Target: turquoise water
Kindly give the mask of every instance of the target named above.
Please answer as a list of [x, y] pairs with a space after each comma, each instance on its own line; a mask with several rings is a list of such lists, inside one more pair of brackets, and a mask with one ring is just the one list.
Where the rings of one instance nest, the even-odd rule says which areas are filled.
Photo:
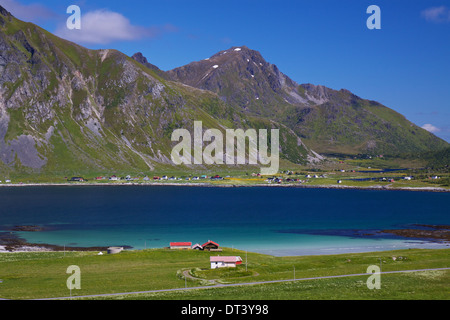
[[437, 248], [447, 246], [439, 243], [385, 236], [367, 236], [357, 232], [362, 230], [366, 233], [389, 228], [409, 228], [414, 224], [450, 224], [449, 206], [450, 194], [426, 192], [283, 188], [256, 187], [248, 188], [223, 188], [156, 186], [72, 186], [66, 187], [0, 188], [0, 231], [7, 231], [16, 225], [38, 225], [44, 227], [43, 232], [13, 232], [29, 242], [71, 246], [129, 246], [135, 249], [167, 247], [171, 241], [185, 241], [202, 244], [210, 239], [223, 246], [277, 255], [331, 254], [336, 253], [374, 251], [409, 248]]

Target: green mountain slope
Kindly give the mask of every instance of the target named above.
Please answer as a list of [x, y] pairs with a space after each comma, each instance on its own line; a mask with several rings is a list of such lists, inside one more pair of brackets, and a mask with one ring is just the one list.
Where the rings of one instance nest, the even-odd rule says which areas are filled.
[[285, 125], [299, 135], [307, 146], [320, 153], [357, 154], [361, 153], [397, 155], [403, 153], [414, 153], [438, 150], [448, 147], [448, 143], [414, 124], [398, 113], [376, 102], [363, 99], [344, 89], [338, 91], [319, 85], [305, 84], [299, 85], [285, 75], [274, 65], [264, 60], [260, 53], [245, 47], [234, 47], [216, 54], [208, 59], [191, 63], [167, 72], [169, 78], [195, 87], [211, 91], [219, 95], [221, 99], [250, 115], [268, 117]]
[[173, 130], [177, 128], [193, 129], [193, 121], [203, 121], [203, 129], [216, 128], [224, 131], [228, 128], [281, 128], [282, 157], [292, 162], [301, 163], [318, 158], [305, 146], [292, 130], [276, 122], [247, 115], [230, 104], [224, 103], [217, 94], [165, 79], [166, 75], [157, 68], [139, 62], [115, 50], [90, 50], [57, 37], [33, 24], [22, 22], [0, 7], [0, 171], [7, 172], [79, 174], [83, 172], [149, 171], [159, 167], [171, 166], [170, 154], [174, 143], [170, 140]]

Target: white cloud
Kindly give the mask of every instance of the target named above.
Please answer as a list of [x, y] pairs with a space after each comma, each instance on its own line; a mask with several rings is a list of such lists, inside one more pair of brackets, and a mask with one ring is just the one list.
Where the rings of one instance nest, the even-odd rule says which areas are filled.
[[85, 13], [81, 12], [81, 30], [69, 30], [65, 25], [58, 27], [55, 33], [58, 36], [77, 43], [86, 44], [99, 44], [104, 45], [116, 41], [130, 41], [145, 38], [151, 38], [155, 37], [163, 32], [173, 32], [176, 28], [170, 25], [162, 27], [145, 27], [133, 25], [126, 17], [119, 13], [106, 10], [98, 10]]
[[442, 6], [438, 7], [433, 7], [426, 9], [421, 12], [422, 17], [426, 19], [425, 20], [433, 22], [441, 23], [450, 22], [450, 9], [445, 6]]
[[22, 4], [14, 0], [1, 0], [0, 5], [10, 12], [13, 16], [21, 20], [28, 22], [36, 22], [52, 18], [53, 18], [57, 15], [54, 12], [42, 5], [37, 3], [27, 4], [29, 5]]
[[432, 133], [436, 133], [441, 131], [441, 129], [432, 125], [433, 124], [425, 124], [421, 127], [424, 129]]

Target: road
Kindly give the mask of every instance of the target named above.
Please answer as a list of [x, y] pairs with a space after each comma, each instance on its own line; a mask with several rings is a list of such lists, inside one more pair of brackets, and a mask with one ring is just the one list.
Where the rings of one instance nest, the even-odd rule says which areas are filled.
[[[202, 289], [206, 289], [228, 287], [245, 286], [266, 284], [275, 283], [291, 282], [296, 281], [306, 281], [324, 279], [328, 279], [349, 277], [364, 276], [369, 276], [373, 273], [361, 273], [357, 274], [348, 274], [344, 275], [328, 276], [305, 278], [292, 279], [280, 280], [264, 281], [256, 282], [238, 283], [232, 284], [217, 284], [210, 286], [204, 286], [192, 287], [169, 289], [141, 291], [121, 293], [105, 294], [90, 295], [67, 297], [63, 297], [40, 299], [34, 299], [37, 300], [58, 300], [87, 298], [110, 297], [126, 295], [132, 295], [154, 293], [166, 292], [185, 291]], [[410, 270], [390, 271], [381, 272], [380, 274], [410, 273], [411, 272], [435, 271], [442, 270], [450, 270], [450, 266], [445, 268], [419, 269]]]

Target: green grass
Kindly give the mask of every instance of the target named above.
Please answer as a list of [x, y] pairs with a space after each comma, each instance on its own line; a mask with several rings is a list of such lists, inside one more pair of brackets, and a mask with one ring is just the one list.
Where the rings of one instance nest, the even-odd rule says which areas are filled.
[[104, 297], [103, 300], [113, 299], [118, 300], [213, 300], [330, 300], [443, 300], [449, 300], [448, 290], [450, 279], [450, 271], [434, 271], [430, 272], [424, 272], [382, 275], [381, 290], [369, 290], [366, 285], [367, 276], [363, 276], [335, 279], [326, 279], [290, 282], [238, 287], [212, 288], [187, 291], [141, 294], [137, 295], [123, 295], [112, 298]]
[[[0, 276], [3, 281], [0, 285], [0, 298], [25, 299], [60, 297], [68, 296], [69, 292], [66, 286], [66, 281], [69, 276], [66, 271], [70, 265], [78, 265], [81, 270], [81, 290], [73, 291], [72, 295], [89, 295], [178, 288], [184, 288], [185, 280], [182, 274], [182, 270], [191, 270], [191, 274], [204, 280], [203, 281], [186, 279], [188, 287], [205, 286], [205, 279], [215, 279], [222, 283], [257, 282], [271, 280], [286, 280], [294, 278], [293, 271], [295, 265], [296, 279], [322, 276], [365, 273], [369, 265], [378, 265], [381, 258], [383, 271], [450, 267], [450, 249], [436, 250], [417, 249], [368, 253], [359, 253], [338, 255], [286, 257], [277, 257], [248, 252], [247, 272], [244, 264], [235, 269], [209, 270], [209, 256], [217, 253], [194, 251], [174, 251], [162, 249], [152, 249], [139, 251], [125, 251], [117, 255], [107, 255], [99, 256], [92, 252], [12, 253], [0, 253]], [[435, 271], [409, 274], [382, 275], [382, 289], [376, 291], [368, 290], [364, 283], [368, 277], [358, 277], [258, 285], [246, 287], [213, 288], [184, 292], [115, 297], [117, 298], [148, 299], [325, 299], [332, 298], [355, 299], [448, 299], [448, 290], [450, 283], [450, 271]], [[245, 252], [225, 248], [221, 255], [240, 255], [245, 261]], [[392, 256], [402, 256], [402, 260], [393, 261]]]

